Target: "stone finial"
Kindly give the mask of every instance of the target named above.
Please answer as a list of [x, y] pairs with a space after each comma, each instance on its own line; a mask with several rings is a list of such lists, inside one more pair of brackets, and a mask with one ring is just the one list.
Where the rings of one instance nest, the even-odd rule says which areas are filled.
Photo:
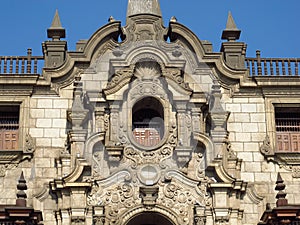
[[177, 22], [177, 18], [174, 16], [172, 16], [170, 20], [170, 22]]
[[111, 22], [109, 23], [114, 22], [116, 21], [113, 16], [110, 16], [108, 20], [108, 22]]
[[228, 17], [226, 28], [222, 33], [222, 38], [223, 40], [234, 41], [239, 39], [240, 38], [241, 30], [238, 29], [236, 25], [232, 16], [231, 12], [229, 12]]
[[128, 17], [141, 14], [150, 14], [162, 17], [159, 1], [160, 0], [128, 0], [128, 2], [127, 17]]
[[17, 191], [17, 196], [16, 205], [22, 207], [26, 207], [26, 200], [27, 196], [24, 190], [27, 190], [26, 180], [24, 178], [23, 170], [18, 181], [17, 187], [18, 193]]
[[276, 196], [277, 201], [276, 204], [277, 207], [284, 206], [288, 205], [288, 200], [284, 197], [286, 197], [286, 193], [284, 192], [285, 188], [286, 187], [282, 178], [279, 172], [278, 174], [276, 184], [275, 190], [279, 191], [278, 192]]
[[56, 10], [55, 15], [52, 22], [51, 27], [47, 29], [47, 32], [48, 38], [52, 38], [54, 40], [60, 40], [60, 38], [65, 38], [65, 29], [62, 27], [60, 19], [58, 12], [58, 10]]

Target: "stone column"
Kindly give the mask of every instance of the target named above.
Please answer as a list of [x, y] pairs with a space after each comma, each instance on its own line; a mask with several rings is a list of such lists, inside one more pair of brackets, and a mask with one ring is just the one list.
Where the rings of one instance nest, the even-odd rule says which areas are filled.
[[221, 100], [222, 94], [220, 89], [220, 85], [215, 81], [212, 87], [211, 97], [210, 102], [209, 108], [210, 112], [209, 111], [212, 124], [211, 132], [211, 137], [214, 143], [214, 147], [215, 151], [210, 157], [210, 159], [218, 158], [222, 158], [225, 153], [226, 153], [228, 140], [227, 121], [229, 117], [230, 113], [224, 110], [221, 104]]
[[[84, 146], [87, 134], [87, 130], [85, 128], [85, 123], [88, 117], [88, 114], [89, 110], [85, 109], [83, 103], [82, 83], [80, 80], [80, 76], [78, 76], [75, 81], [74, 84], [74, 95], [72, 108], [68, 110], [68, 119], [72, 124], [72, 129], [69, 133], [69, 136], [71, 144], [71, 155], [72, 163], [74, 163], [76, 157], [82, 157], [83, 155], [84, 150]], [[73, 164], [72, 167], [74, 166]]]
[[193, 148], [190, 143], [191, 135], [192, 123], [190, 114], [188, 112], [187, 106], [187, 102], [183, 101], [178, 101], [180, 102], [176, 102], [177, 116], [177, 121], [178, 127], [177, 125], [178, 137], [178, 145], [175, 149], [175, 153], [177, 157], [177, 161], [180, 168], [187, 166], [187, 164], [190, 160], [192, 156], [192, 152]]

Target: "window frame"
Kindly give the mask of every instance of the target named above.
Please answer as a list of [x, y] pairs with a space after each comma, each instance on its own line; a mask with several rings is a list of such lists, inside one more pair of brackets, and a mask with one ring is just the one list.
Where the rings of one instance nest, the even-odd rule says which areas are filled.
[[280, 165], [289, 165], [291, 166], [300, 164], [300, 152], [278, 152], [277, 140], [276, 135], [277, 135], [276, 130], [275, 113], [275, 109], [281, 107], [300, 107], [300, 102], [299, 98], [272, 97], [273, 98], [266, 98], [265, 104], [266, 120], [266, 134], [267, 132], [266, 138], [261, 148], [261, 153], [269, 160], [277, 162]]
[[9, 105], [19, 106], [19, 123], [18, 144], [18, 148], [16, 149], [8, 150], [0, 149], [0, 164], [5, 164], [18, 163], [22, 160], [26, 158], [32, 158], [32, 156], [34, 149], [30, 151], [29, 152], [26, 148], [26, 139], [31, 138], [29, 134], [29, 127], [30, 121], [29, 117], [30, 103], [30, 97], [26, 96], [7, 96], [3, 95], [5, 96], [0, 96], [0, 105], [3, 106], [11, 106]]

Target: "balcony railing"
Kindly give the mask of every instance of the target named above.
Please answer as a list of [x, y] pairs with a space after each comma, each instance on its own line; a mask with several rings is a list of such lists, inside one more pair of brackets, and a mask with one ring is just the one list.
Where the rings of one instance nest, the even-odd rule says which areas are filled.
[[25, 74], [39, 74], [41, 73], [41, 69], [43, 65], [44, 57], [42, 56], [32, 56], [32, 50], [28, 48], [27, 52], [27, 56], [0, 56], [0, 75], [13, 74], [13, 75], [20, 74], [20, 75]]
[[260, 51], [256, 51], [256, 58], [246, 58], [245, 62], [246, 64], [247, 69], [249, 70], [250, 76], [275, 76], [279, 77], [294, 76], [299, 76], [300, 74], [299, 75], [300, 58], [261, 58], [261, 56]]

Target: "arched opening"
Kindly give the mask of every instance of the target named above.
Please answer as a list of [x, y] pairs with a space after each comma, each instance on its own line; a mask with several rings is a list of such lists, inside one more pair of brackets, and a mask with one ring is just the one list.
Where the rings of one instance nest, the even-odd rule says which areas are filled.
[[134, 217], [127, 223], [124, 225], [174, 225], [174, 223], [164, 216], [158, 213], [153, 213], [148, 212], [150, 213], [143, 213]]
[[133, 108], [132, 115], [132, 126], [133, 136], [136, 142], [141, 145], [147, 147], [151, 147], [159, 144], [162, 139], [164, 135], [164, 110], [162, 105], [156, 98], [152, 97], [145, 97], [136, 103]]

